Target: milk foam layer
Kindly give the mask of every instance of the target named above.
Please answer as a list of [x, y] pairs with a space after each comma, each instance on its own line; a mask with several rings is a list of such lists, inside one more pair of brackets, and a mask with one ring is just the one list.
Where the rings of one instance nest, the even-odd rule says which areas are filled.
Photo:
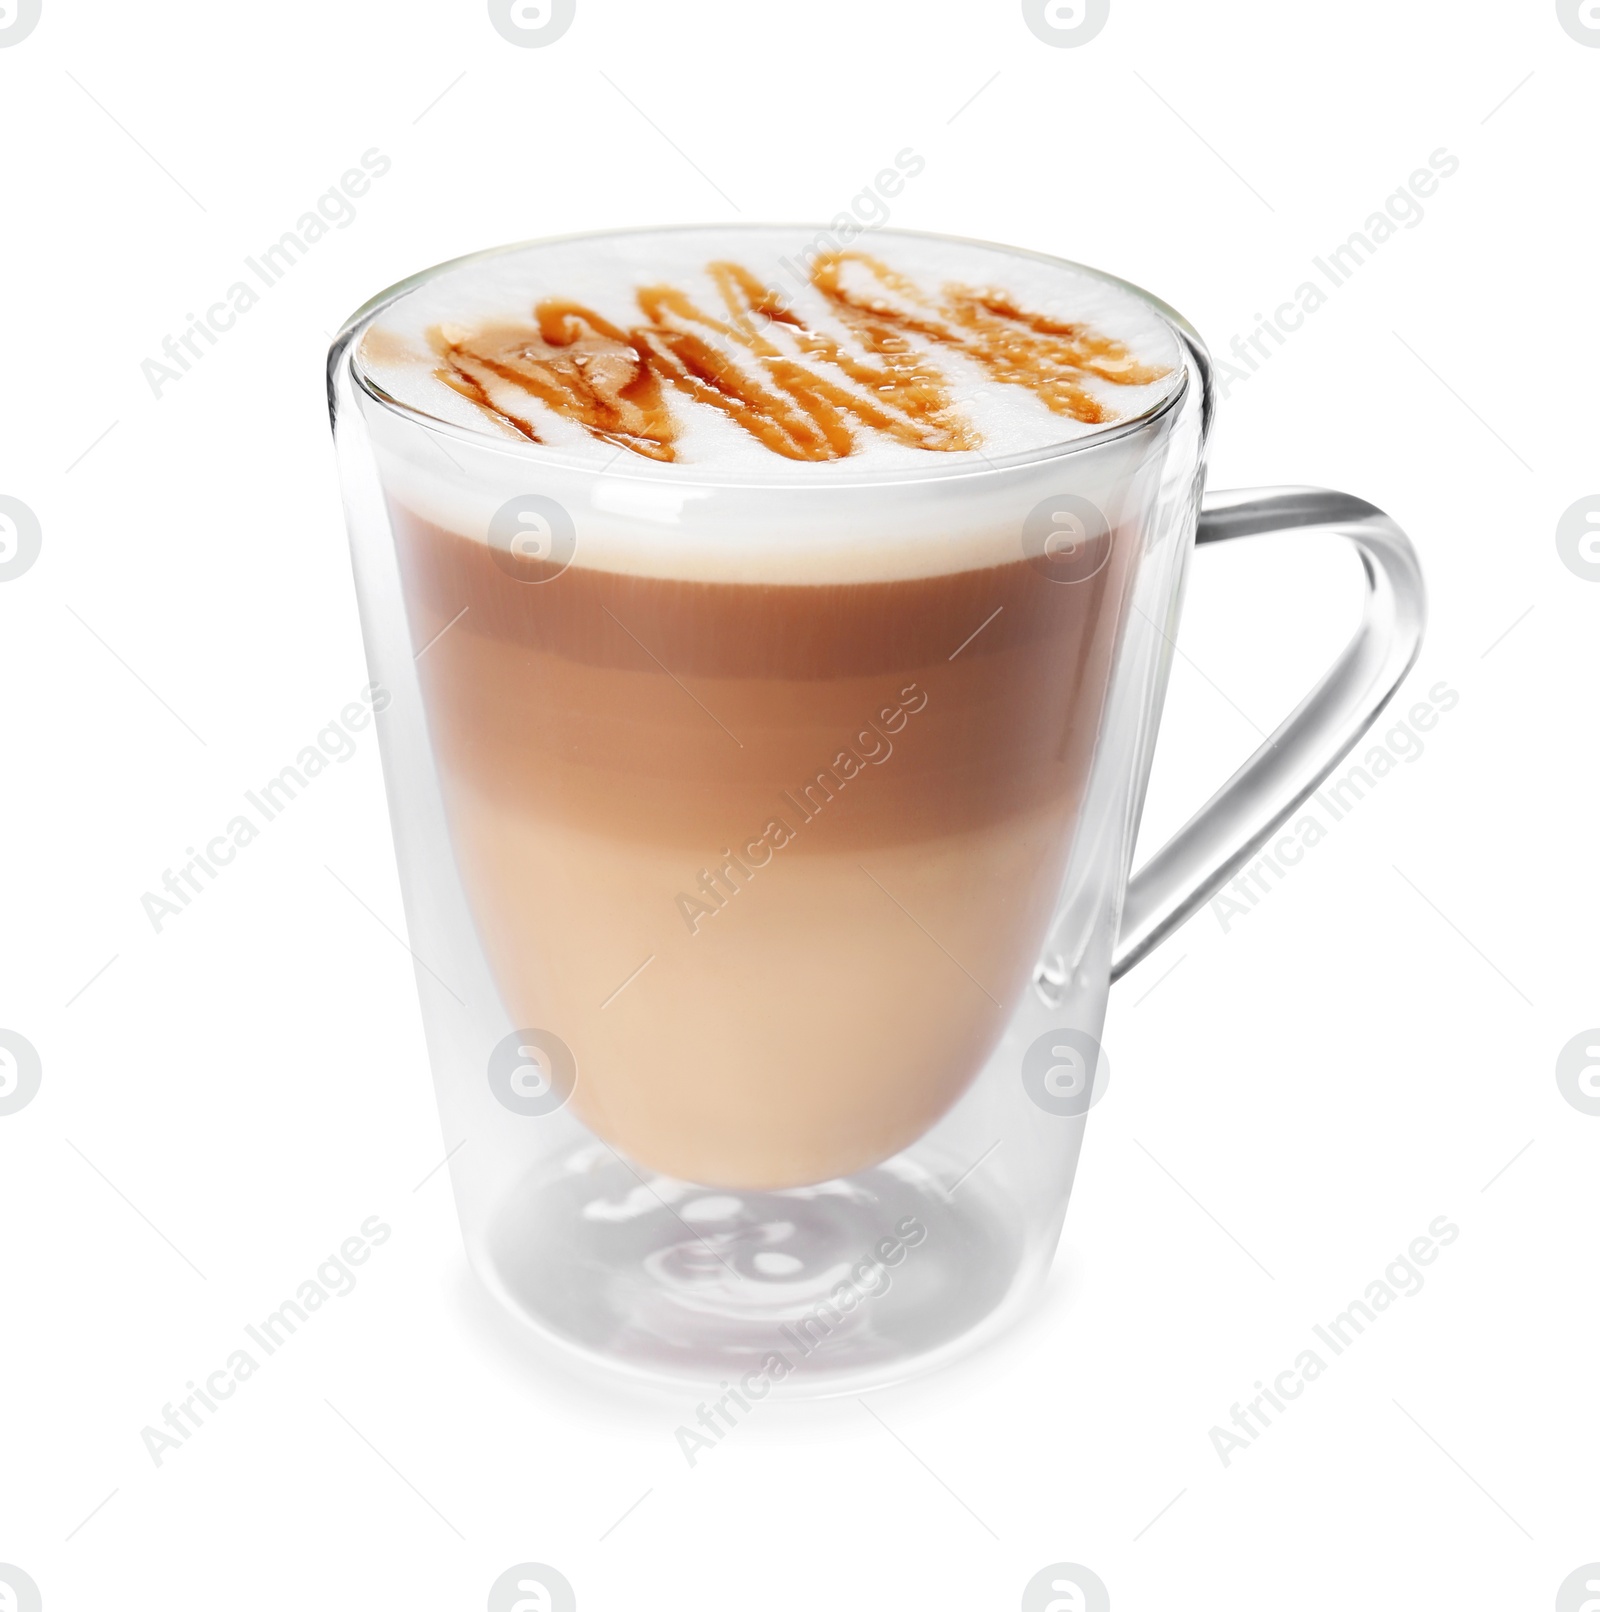
[[[382, 309], [365, 329], [353, 355], [388, 494], [437, 525], [492, 542], [491, 519], [507, 499], [533, 491], [556, 499], [576, 525], [578, 565], [716, 581], [860, 581], [933, 574], [1020, 559], [1017, 525], [1041, 496], [1066, 491], [1092, 500], [1118, 525], [1125, 492], [1151, 449], [1149, 422], [1185, 383], [1185, 356], [1170, 325], [1133, 290], [1072, 265], [975, 243], [887, 231], [874, 232], [837, 254], [820, 254], [811, 230], [761, 227], [649, 231], [548, 242], [508, 249], [441, 269]], [[602, 357], [661, 349], [659, 394], [671, 444], [598, 431], [470, 356], [503, 349], [466, 340], [467, 333], [518, 326], [540, 347], [535, 307], [555, 301], [582, 306], [582, 331], [608, 327], [619, 338]], [[778, 452], [737, 408], [706, 401], [673, 371], [677, 342], [703, 343], [714, 362], [754, 376], [755, 395], [829, 414], [830, 443], [819, 450], [805, 415]], [[1010, 331], [1020, 313], [1057, 353], [1063, 324], [1086, 332], [1087, 365], [1042, 389], [1019, 382], [1008, 335], [998, 349], [920, 334], [922, 317], [948, 334], [951, 308], [994, 326], [987, 310], [996, 297]], [[902, 316], [886, 343], [869, 310], [880, 296]], [[716, 263], [745, 270], [733, 305], [728, 271], [707, 272]], [[924, 374], [936, 406], [919, 418]], [[891, 394], [874, 423], [874, 390]], [[751, 286], [774, 302], [751, 309]], [[454, 341], [470, 355], [456, 365]]]
[[[761, 376], [785, 362], [869, 405], [882, 368], [871, 365], [871, 336], [840, 313], [901, 305], [912, 322], [905, 336], [947, 391], [956, 431], [935, 434], [940, 459], [992, 458], [1049, 447], [1146, 412], [1170, 393], [1179, 361], [1173, 334], [1145, 303], [1113, 283], [1067, 265], [970, 243], [906, 235], [867, 235], [854, 246], [818, 255], [799, 231], [690, 230], [635, 233], [533, 244], [449, 267], [386, 308], [364, 337], [357, 362], [376, 385], [398, 400], [436, 418], [515, 439], [522, 433], [441, 376], [440, 333], [462, 333], [493, 323], [530, 324], [536, 306], [553, 302], [580, 306], [624, 333], [657, 328], [699, 336], [716, 358]], [[1136, 382], [1124, 385], [1089, 367], [1077, 380], [1094, 406], [1085, 418], [1051, 407], [1025, 385], [1006, 382], [952, 343], [927, 334], [946, 286], [1002, 293], [1013, 308], [1110, 339], [1127, 351]], [[673, 462], [715, 469], [777, 471], [772, 449], [717, 408], [675, 389], [667, 399], [680, 428]], [[491, 400], [528, 421], [540, 444], [601, 464], [615, 457], [615, 444], [598, 439], [505, 376], [481, 376]], [[765, 355], [726, 339], [709, 322], [731, 329], [730, 287], [708, 271], [712, 264], [735, 264], [749, 271], [740, 302], [754, 285], [769, 291], [786, 317], [774, 318], [756, 307], [752, 323]], [[852, 420], [850, 460], [879, 468], [911, 468], [931, 451]], [[817, 338], [869, 369], [864, 378], [846, 374], [807, 338]], [[658, 287], [674, 293], [663, 305], [640, 297]]]

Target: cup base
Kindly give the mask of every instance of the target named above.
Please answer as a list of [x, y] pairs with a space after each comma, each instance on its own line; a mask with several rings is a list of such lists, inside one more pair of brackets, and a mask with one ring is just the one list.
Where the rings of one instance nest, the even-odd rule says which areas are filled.
[[646, 1174], [598, 1143], [524, 1178], [502, 1200], [473, 1256], [479, 1273], [501, 1302], [547, 1337], [605, 1366], [659, 1381], [741, 1386], [751, 1395], [823, 1396], [901, 1381], [972, 1347], [995, 1328], [1030, 1274], [1023, 1229], [983, 1191], [980, 1175], [964, 1181], [903, 1155], [848, 1178], [783, 1191], [733, 1192]]

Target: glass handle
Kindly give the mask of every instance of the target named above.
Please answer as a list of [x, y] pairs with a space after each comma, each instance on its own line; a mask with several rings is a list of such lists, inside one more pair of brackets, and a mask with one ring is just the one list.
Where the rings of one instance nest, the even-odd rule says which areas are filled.
[[1425, 591], [1415, 551], [1402, 530], [1378, 508], [1353, 496], [1323, 489], [1291, 487], [1218, 492], [1204, 499], [1195, 543], [1315, 529], [1334, 531], [1353, 544], [1362, 558], [1368, 588], [1361, 625], [1334, 665], [1276, 731], [1160, 851], [1132, 876], [1128, 886], [1111, 974], [1115, 980], [1157, 946], [1238, 871], [1343, 758], [1378, 716], [1415, 660], [1422, 641], [1426, 608]]

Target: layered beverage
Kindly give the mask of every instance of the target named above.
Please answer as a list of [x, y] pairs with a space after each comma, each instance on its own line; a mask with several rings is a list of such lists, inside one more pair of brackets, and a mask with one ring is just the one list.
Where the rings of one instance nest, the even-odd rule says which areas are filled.
[[1034, 972], [1068, 866], [1183, 361], [1170, 327], [1119, 284], [1057, 262], [966, 243], [877, 231], [867, 248], [792, 231], [700, 229], [537, 243], [440, 270], [390, 303], [366, 331], [354, 358], [396, 538], [413, 652], [460, 881], [509, 1024], [571, 1050], [572, 1108], [597, 1135], [646, 1170], [722, 1188], [783, 1188], [848, 1176], [895, 1155], [930, 1130], [986, 1061]]

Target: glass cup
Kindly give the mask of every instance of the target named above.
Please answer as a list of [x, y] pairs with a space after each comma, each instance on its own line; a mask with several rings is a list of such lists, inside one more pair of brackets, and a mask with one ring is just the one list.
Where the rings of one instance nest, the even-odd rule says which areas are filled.
[[[498, 439], [398, 402], [361, 367], [360, 337], [388, 306], [454, 263], [395, 285], [354, 314], [329, 351], [328, 388], [369, 666], [409, 933], [454, 1191], [471, 1265], [492, 1293], [539, 1334], [591, 1360], [650, 1378], [733, 1384], [744, 1394], [847, 1392], [903, 1379], [979, 1345], [1014, 1319], [1039, 1287], [1059, 1238], [1088, 1114], [1109, 1073], [1099, 1043], [1109, 987], [1245, 864], [1371, 725], [1418, 653], [1425, 595], [1411, 544], [1380, 510], [1345, 494], [1296, 487], [1201, 496], [1212, 397], [1204, 345], [1175, 311], [1122, 282], [1177, 338], [1180, 383], [1143, 415], [1047, 451], [897, 472], [716, 476], [623, 453], [601, 469], [536, 444]], [[1364, 619], [1338, 661], [1281, 726], [1167, 845], [1130, 878], [1130, 863], [1174, 647], [1186, 565], [1194, 544], [1317, 529], [1339, 532], [1360, 551], [1368, 586]], [[863, 561], [859, 578], [807, 581], [819, 535]], [[749, 226], [751, 245], [798, 257], [810, 230]], [[996, 562], [974, 569], [955, 558], [979, 539]]]

